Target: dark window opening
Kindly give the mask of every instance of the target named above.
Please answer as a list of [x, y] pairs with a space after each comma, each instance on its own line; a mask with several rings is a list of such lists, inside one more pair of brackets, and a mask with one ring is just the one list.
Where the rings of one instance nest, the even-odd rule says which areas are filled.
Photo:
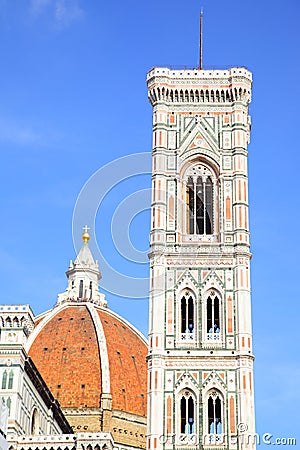
[[190, 334], [194, 332], [194, 301], [191, 295], [186, 295], [181, 298], [181, 333], [188, 334]]
[[8, 389], [12, 389], [13, 387], [13, 381], [14, 375], [12, 371], [9, 373], [8, 384]]
[[222, 423], [221, 402], [220, 398], [218, 395], [214, 395], [209, 397], [208, 402], [208, 433], [211, 434], [222, 434]]
[[207, 302], [207, 327], [208, 339], [220, 340], [220, 305], [219, 298], [216, 296], [212, 295], [208, 297]]
[[80, 280], [79, 289], [79, 297], [80, 299], [83, 298], [83, 280]]
[[192, 397], [188, 393], [188, 396], [184, 396], [181, 398], [180, 405], [180, 432], [186, 434], [190, 434], [194, 433], [194, 423], [195, 419], [194, 414], [195, 416], [194, 407], [194, 401]]
[[6, 405], [8, 409], [9, 414], [10, 414], [11, 408], [11, 400], [10, 396], [7, 400]]
[[6, 389], [7, 383], [7, 373], [5, 370], [2, 377], [2, 389]]
[[210, 177], [206, 178], [197, 177], [196, 179], [189, 177], [187, 184], [187, 195], [188, 217], [188, 230], [189, 234], [195, 234], [204, 235], [213, 233], [213, 184]]

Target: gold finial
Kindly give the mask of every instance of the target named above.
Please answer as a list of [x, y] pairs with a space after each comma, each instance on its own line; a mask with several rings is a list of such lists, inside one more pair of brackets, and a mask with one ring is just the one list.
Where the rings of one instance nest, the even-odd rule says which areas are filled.
[[83, 229], [84, 233], [82, 235], [82, 240], [83, 240], [86, 245], [90, 239], [90, 234], [87, 232], [91, 229], [86, 225]]

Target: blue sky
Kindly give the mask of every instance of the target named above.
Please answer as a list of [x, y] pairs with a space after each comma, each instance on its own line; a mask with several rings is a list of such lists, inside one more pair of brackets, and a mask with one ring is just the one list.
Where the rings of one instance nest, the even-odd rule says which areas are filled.
[[[94, 173], [117, 158], [135, 153], [151, 151], [151, 108], [147, 100], [145, 73], [153, 66], [196, 66], [198, 62], [198, 15], [201, 4], [193, 0], [112, 1], [106, 2], [75, 0], [0, 0], [0, 129], [2, 204], [0, 267], [2, 278], [2, 303], [31, 303], [35, 314], [51, 308], [58, 292], [64, 291], [66, 284], [64, 273], [75, 251], [72, 236], [72, 215], [80, 191]], [[299, 145], [298, 141], [300, 9], [298, 0], [276, 1], [204, 0], [204, 68], [222, 68], [240, 65], [247, 66], [253, 73], [252, 131], [249, 152], [251, 238], [253, 258], [252, 262], [253, 320], [255, 351], [256, 414], [258, 431], [280, 437], [297, 437], [300, 446], [299, 425], [299, 295], [297, 281], [299, 277], [299, 186]], [[115, 184], [95, 213], [95, 232], [98, 244], [109, 264], [130, 277], [147, 277], [148, 267], [144, 260], [133, 265], [115, 251], [110, 229], [115, 208], [137, 190], [148, 190], [150, 185], [149, 166], [143, 175], [135, 176]], [[107, 293], [109, 306], [147, 333], [147, 301], [126, 299]], [[132, 220], [129, 231], [133, 244], [142, 252], [148, 250], [149, 212], [144, 211]], [[130, 163], [124, 162], [124, 174], [130, 169]]]

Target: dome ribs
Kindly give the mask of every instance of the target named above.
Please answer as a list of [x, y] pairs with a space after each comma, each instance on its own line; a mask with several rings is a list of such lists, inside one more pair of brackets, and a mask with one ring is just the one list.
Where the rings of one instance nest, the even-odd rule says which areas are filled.
[[147, 344], [137, 330], [113, 312], [95, 305], [74, 304], [69, 303], [61, 307], [56, 307], [43, 317], [30, 348], [29, 353], [48, 386], [63, 408], [99, 408], [104, 377], [101, 371], [101, 357], [100, 348], [102, 344], [98, 346], [97, 328], [95, 322], [95, 314], [100, 318], [105, 337], [108, 360], [110, 381], [110, 390], [112, 397], [112, 409], [142, 416], [146, 416], [147, 410], [146, 400], [147, 396], [147, 366], [146, 362]]
[[99, 394], [101, 390], [101, 372], [99, 352], [95, 330], [87, 310], [85, 306], [70, 306], [57, 312], [45, 325], [35, 339], [30, 349], [29, 353], [53, 394], [59, 401], [62, 407], [99, 407]]
[[147, 347], [140, 337], [136, 333], [136, 332], [112, 313], [101, 310], [98, 311], [101, 320], [106, 338], [110, 366], [111, 388], [113, 403], [113, 409], [129, 412], [139, 415], [146, 415], [147, 372], [146, 363]]

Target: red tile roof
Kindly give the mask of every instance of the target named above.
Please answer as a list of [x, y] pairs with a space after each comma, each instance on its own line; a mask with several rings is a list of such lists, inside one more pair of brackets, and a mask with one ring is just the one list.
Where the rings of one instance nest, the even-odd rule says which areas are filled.
[[[40, 328], [30, 348], [29, 353], [48, 386], [63, 408], [80, 407], [94, 408], [100, 406], [100, 395], [102, 391], [102, 379], [100, 355], [95, 324], [86, 305], [70, 303], [61, 308], [55, 308], [44, 315], [42, 321], [37, 320]], [[147, 347], [144, 340], [135, 329], [115, 314], [96, 306], [92, 306], [97, 312], [102, 324], [106, 340], [110, 375], [110, 383], [114, 409], [146, 416], [147, 370], [146, 361]]]
[[140, 415], [146, 416], [147, 380], [147, 367], [146, 363], [147, 347], [140, 337], [124, 322], [114, 314], [98, 309], [98, 313], [103, 327], [107, 345], [110, 369], [111, 390], [113, 402], [112, 408], [115, 409], [134, 413]]

